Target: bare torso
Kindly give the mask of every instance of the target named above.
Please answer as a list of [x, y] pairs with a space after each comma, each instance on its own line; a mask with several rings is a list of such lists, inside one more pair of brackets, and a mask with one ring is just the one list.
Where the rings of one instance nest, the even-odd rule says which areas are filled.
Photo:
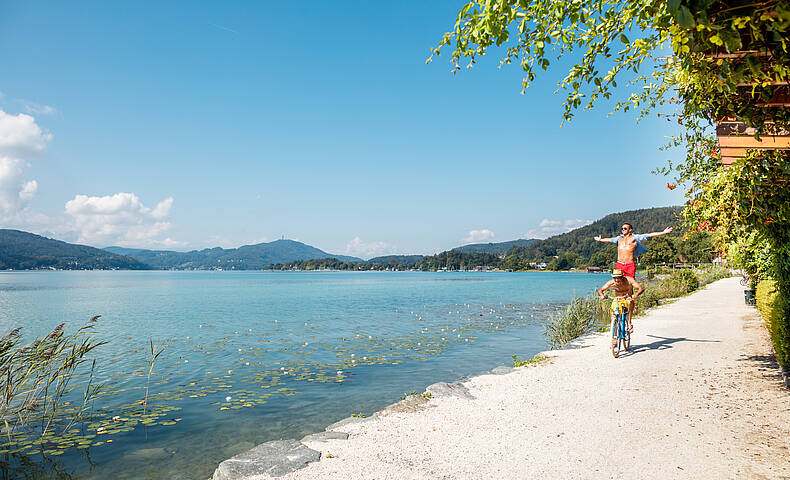
[[620, 297], [633, 294], [633, 289], [629, 281], [624, 278], [626, 277], [619, 277], [619, 279], [612, 280], [612, 284], [611, 286], [615, 291], [616, 296]]
[[631, 234], [627, 234], [629, 235], [624, 236], [618, 240], [618, 257], [617, 261], [623, 263], [630, 263], [634, 262], [634, 254], [637, 246], [635, 238]]

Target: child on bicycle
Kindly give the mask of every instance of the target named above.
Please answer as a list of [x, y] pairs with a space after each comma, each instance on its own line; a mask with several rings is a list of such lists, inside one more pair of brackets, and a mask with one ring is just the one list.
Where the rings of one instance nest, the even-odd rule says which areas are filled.
[[629, 333], [633, 332], [633, 328], [631, 315], [634, 310], [635, 300], [644, 290], [642, 286], [631, 277], [624, 276], [623, 271], [615, 268], [612, 272], [612, 279], [597, 290], [600, 300], [605, 298], [604, 292], [610, 288], [614, 288], [616, 297], [613, 300], [611, 307], [611, 323], [610, 328], [613, 327], [617, 311], [622, 308], [627, 308], [628, 329]]

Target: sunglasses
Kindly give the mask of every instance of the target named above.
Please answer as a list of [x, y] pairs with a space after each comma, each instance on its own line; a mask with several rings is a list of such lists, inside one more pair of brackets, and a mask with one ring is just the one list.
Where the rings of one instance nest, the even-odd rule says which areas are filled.
[[622, 227], [621, 229], [622, 231], [626, 231], [631, 230], [627, 227]]

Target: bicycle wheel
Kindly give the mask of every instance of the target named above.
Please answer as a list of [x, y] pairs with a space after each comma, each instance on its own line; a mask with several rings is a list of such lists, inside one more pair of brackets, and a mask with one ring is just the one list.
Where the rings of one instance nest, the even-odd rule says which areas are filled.
[[615, 321], [612, 327], [612, 345], [611, 343], [612, 354], [614, 358], [618, 358], [620, 347], [619, 321]]
[[619, 326], [618, 331], [618, 343], [621, 347], [623, 351], [628, 351], [628, 343], [627, 345], [628, 334], [627, 313], [623, 312], [618, 315], [618, 322]]
[[630, 336], [631, 334], [626, 329], [626, 337], [624, 341], [625, 343], [625, 349], [626, 351], [630, 351], [630, 340], [631, 340]]

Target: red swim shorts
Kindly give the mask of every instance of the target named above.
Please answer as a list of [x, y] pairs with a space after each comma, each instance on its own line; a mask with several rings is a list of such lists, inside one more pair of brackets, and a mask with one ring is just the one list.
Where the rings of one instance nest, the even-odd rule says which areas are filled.
[[623, 271], [624, 276], [635, 278], [635, 262], [631, 262], [627, 263], [617, 262], [615, 268]]

